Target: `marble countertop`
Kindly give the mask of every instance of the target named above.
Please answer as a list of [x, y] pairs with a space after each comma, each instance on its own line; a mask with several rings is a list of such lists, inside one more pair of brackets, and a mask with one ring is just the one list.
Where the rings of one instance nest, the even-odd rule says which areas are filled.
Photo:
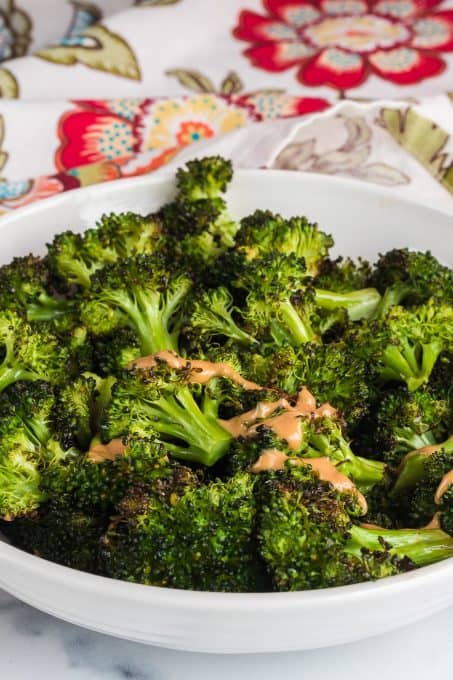
[[347, 680], [360, 676], [360, 680], [400, 680], [405, 677], [414, 680], [434, 680], [451, 676], [450, 648], [453, 625], [453, 609], [449, 609], [428, 619], [395, 632], [361, 642], [328, 649], [297, 653], [281, 654], [231, 656], [192, 654], [149, 647], [100, 635], [57, 620], [23, 604], [0, 590], [0, 678], [11, 680], [202, 680]]

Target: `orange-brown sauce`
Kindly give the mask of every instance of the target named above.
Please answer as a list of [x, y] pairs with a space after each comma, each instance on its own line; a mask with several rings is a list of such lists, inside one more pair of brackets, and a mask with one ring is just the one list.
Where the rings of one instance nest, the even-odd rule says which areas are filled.
[[308, 465], [319, 475], [320, 479], [329, 482], [338, 490], [345, 493], [351, 493], [355, 495], [364, 515], [368, 508], [366, 499], [351, 480], [337, 469], [327, 457], [314, 458], [310, 459], [296, 458], [289, 458], [284, 452], [274, 448], [263, 451], [258, 459], [251, 468], [251, 472], [258, 473], [270, 470], [276, 470], [283, 469], [287, 459], [294, 465]]
[[453, 434], [447, 441], [439, 444], [431, 445], [414, 450], [406, 454], [402, 460], [397, 471], [401, 471], [408, 459], [409, 459], [415, 456], [420, 455], [427, 457], [431, 456], [445, 447], [446, 443], [453, 439]]
[[136, 367], [140, 369], [151, 368], [155, 367], [159, 361], [165, 362], [170, 368], [179, 369], [186, 369], [190, 371], [189, 382], [201, 384], [206, 384], [212, 379], [216, 377], [223, 377], [231, 380], [242, 387], [247, 390], [263, 390], [261, 386], [251, 381], [247, 380], [231, 367], [228, 363], [220, 362], [216, 363], [203, 360], [198, 360], [186, 359], [177, 355], [173, 352], [168, 350], [164, 350], [155, 354], [141, 357], [129, 363], [128, 367]]
[[98, 443], [91, 447], [87, 454], [87, 457], [91, 462], [98, 463], [108, 460], [114, 460], [119, 457], [124, 453], [126, 447], [121, 439], [114, 439], [106, 444]]
[[305, 386], [298, 394], [296, 403], [292, 405], [287, 399], [281, 398], [273, 402], [259, 402], [254, 409], [228, 420], [219, 420], [220, 424], [235, 438], [242, 437], [253, 437], [256, 433], [258, 427], [263, 425], [273, 430], [279, 438], [286, 441], [290, 449], [296, 451], [302, 446], [303, 438], [301, 417], [311, 417], [332, 416], [338, 412], [327, 403], [316, 409], [316, 399]]
[[443, 495], [450, 487], [453, 483], [453, 469], [444, 475], [441, 480], [436, 490], [434, 499], [436, 504], [439, 505], [441, 501]]

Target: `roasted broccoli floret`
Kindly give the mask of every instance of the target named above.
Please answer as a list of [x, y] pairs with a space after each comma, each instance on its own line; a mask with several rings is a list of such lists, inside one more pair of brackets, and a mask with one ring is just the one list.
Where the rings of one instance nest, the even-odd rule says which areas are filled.
[[69, 384], [61, 386], [57, 389], [57, 396], [53, 414], [53, 421], [55, 429], [59, 432], [65, 432], [64, 445], [68, 446], [73, 445], [84, 451], [88, 450], [92, 438], [96, 435], [101, 408], [100, 403], [105, 385], [103, 379], [93, 373], [83, 373]]
[[411, 393], [427, 382], [438, 358], [449, 346], [453, 332], [453, 308], [431, 300], [426, 304], [409, 310], [399, 306], [392, 307], [384, 319], [376, 322], [364, 323], [351, 327], [345, 335], [345, 340], [354, 345], [359, 356], [376, 367], [381, 383], [398, 382], [405, 382]]
[[163, 247], [163, 242], [161, 234], [162, 228], [160, 221], [156, 216], [151, 215], [146, 217], [132, 212], [116, 214], [104, 215], [95, 228], [89, 229], [82, 234], [74, 233], [70, 231], [57, 235], [52, 243], [48, 245], [48, 261], [50, 269], [60, 282], [64, 289], [75, 285], [85, 289], [90, 287], [92, 277], [96, 271], [109, 264], [115, 263], [119, 259], [137, 255], [154, 253]]
[[103, 335], [92, 337], [91, 342], [93, 349], [93, 360], [95, 371], [104, 376], [109, 375], [114, 375], [121, 371], [142, 355], [140, 344], [137, 336], [132, 328], [126, 327], [124, 328], [117, 328], [113, 332]]
[[185, 270], [189, 269], [193, 275], [201, 274], [223, 252], [234, 244], [234, 237], [237, 230], [237, 225], [230, 216], [223, 195], [232, 177], [232, 167], [230, 161], [214, 156], [187, 162], [186, 168], [179, 168], [176, 177], [177, 194], [174, 201], [164, 206], [159, 212], [159, 216], [164, 226], [167, 239], [167, 249], [172, 259], [173, 266]]
[[53, 321], [60, 328], [69, 327], [74, 321], [74, 315], [76, 310], [74, 301], [67, 300], [53, 291], [51, 276], [46, 261], [39, 257], [30, 255], [23, 257], [15, 257], [10, 263], [0, 267], [0, 310], [21, 311], [29, 321]]
[[49, 470], [58, 467], [78, 453], [76, 449], [65, 446], [65, 432], [54, 429], [53, 416], [55, 401], [53, 389], [47, 382], [29, 382], [12, 384], [1, 396], [0, 443], [0, 516], [9, 520], [35, 510], [48, 497], [42, 486], [42, 477]]
[[63, 290], [75, 285], [85, 288], [90, 286], [91, 278], [95, 271], [109, 263], [116, 262], [117, 254], [108, 242], [101, 238], [98, 231], [92, 228], [83, 235], [69, 231], [58, 234], [48, 246], [48, 253], [47, 260], [51, 271], [56, 278], [60, 280]]
[[134, 256], [140, 254], [150, 254], [159, 251], [163, 246], [162, 225], [157, 216], [153, 215], [144, 216], [131, 212], [103, 215], [97, 224], [97, 231], [99, 239], [109, 244], [116, 254], [116, 259]]
[[263, 343], [275, 343], [279, 345], [286, 343], [296, 346], [313, 341], [318, 337], [316, 325], [318, 320], [312, 291], [305, 286], [306, 273], [304, 261], [292, 255], [284, 255], [274, 251], [259, 259], [255, 259], [249, 263], [244, 262], [236, 280], [235, 285], [244, 291], [247, 295], [244, 309], [242, 311], [246, 330]]
[[287, 343], [297, 346], [309, 342], [317, 341], [334, 327], [344, 328], [349, 322], [371, 317], [380, 297], [375, 289], [367, 289], [345, 293], [332, 292], [314, 288], [308, 280], [303, 258], [298, 258], [293, 254], [285, 255], [275, 251], [249, 262], [239, 253], [236, 258], [234, 286], [246, 294], [246, 300], [241, 312], [244, 318], [246, 330], [266, 342], [280, 346]]
[[104, 441], [130, 433], [139, 433], [145, 436], [149, 433], [155, 431], [168, 450], [177, 458], [194, 461], [211, 466], [227, 453], [233, 436], [218, 422], [221, 400], [210, 397], [209, 387], [189, 383], [190, 369], [190, 361], [185, 368], [177, 369], [171, 368], [166, 362], [157, 360], [156, 366], [148, 369], [134, 369], [124, 372], [112, 388], [112, 399], [107, 408], [102, 425], [102, 430]]
[[450, 469], [453, 469], [453, 434], [448, 439], [439, 443], [411, 451], [403, 460], [398, 471], [398, 477], [393, 488], [392, 493], [395, 497], [403, 492], [414, 488], [418, 482], [424, 479], [427, 470], [432, 472], [434, 470], [433, 476], [441, 476], [446, 473], [448, 469], [444, 469], [444, 465], [451, 465]]
[[54, 499], [42, 505], [39, 509], [24, 517], [19, 517], [13, 522], [3, 524], [2, 531], [15, 546], [42, 558], [76, 569], [98, 574], [98, 557], [100, 540], [107, 527], [106, 517], [75, 509], [70, 501], [66, 499]]
[[285, 346], [271, 350], [263, 356], [258, 357], [254, 354], [244, 353], [243, 366], [248, 377], [268, 386], [293, 394], [304, 385], [315, 395], [320, 403], [331, 402], [341, 413], [351, 431], [368, 413], [375, 395], [373, 367], [366, 363], [348, 343], [339, 341], [329, 344], [309, 343], [300, 348]]
[[122, 451], [114, 455], [103, 446], [93, 447], [87, 455], [74, 457], [65, 461], [64, 465], [54, 466], [44, 471], [41, 480], [42, 503], [37, 510], [22, 517], [6, 527], [5, 533], [18, 547], [43, 557], [74, 568], [97, 572], [100, 540], [102, 534], [106, 531], [115, 506], [133, 484], [154, 484], [163, 486], [174, 473], [162, 447], [151, 440], [130, 440], [123, 445]]
[[[322, 481], [309, 466], [288, 467], [284, 470], [274, 473], [266, 473], [266, 477], [261, 483], [261, 498], [258, 525], [258, 540], [260, 553], [266, 564], [276, 590], [288, 591], [330, 587], [371, 580], [405, 571], [414, 565], [402, 553], [392, 554], [390, 547], [376, 539], [372, 547], [367, 545], [374, 534], [362, 536], [364, 531], [352, 523], [361, 512], [353, 495], [339, 492], [328, 482]], [[442, 557], [449, 554], [447, 549]]]
[[333, 244], [333, 240], [331, 236], [319, 230], [317, 224], [310, 223], [305, 217], [294, 217], [286, 220], [281, 216], [266, 210], [257, 210], [251, 215], [241, 220], [240, 228], [236, 236], [237, 249], [244, 254], [247, 261], [265, 257], [276, 252], [285, 255], [292, 255], [298, 258], [303, 258], [305, 264], [306, 276], [315, 276], [318, 272], [322, 262]]
[[227, 288], [220, 287], [210, 291], [205, 292], [192, 301], [193, 309], [188, 324], [187, 332], [196, 337], [200, 344], [205, 344], [209, 341], [222, 338], [236, 344], [248, 346], [257, 344], [257, 340], [239, 326], [240, 316], [237, 322], [235, 318], [239, 310], [234, 305], [233, 297]]
[[150, 484], [156, 478], [162, 478], [172, 472], [165, 449], [152, 437], [133, 437], [115, 440], [115, 447], [102, 445], [96, 438], [91, 442], [90, 449], [85, 455], [72, 458], [63, 466], [51, 468], [43, 475], [42, 488], [48, 497], [69, 499], [73, 507], [85, 511], [97, 511], [108, 515], [112, 513], [115, 506], [125, 494], [129, 487], [139, 483]]
[[376, 454], [392, 466], [398, 466], [403, 456], [410, 451], [435, 444], [447, 436], [448, 432], [448, 420], [450, 416], [450, 406], [446, 400], [437, 398], [429, 387], [420, 388], [414, 392], [410, 392], [406, 387], [399, 387], [387, 392], [376, 406], [371, 422], [368, 423]]
[[384, 295], [376, 315], [383, 317], [393, 305], [418, 305], [423, 304], [433, 297], [442, 303], [453, 304], [453, 270], [440, 264], [436, 258], [429, 252], [422, 253], [405, 248], [392, 250], [380, 256], [370, 279], [371, 283]]
[[341, 428], [341, 423], [336, 418], [324, 416], [304, 423], [303, 428], [303, 443], [299, 454], [304, 458], [326, 457], [344, 474], [353, 480], [361, 491], [365, 493], [385, 478], [386, 468], [385, 464], [380, 461], [368, 459], [355, 455]]
[[14, 311], [7, 310], [0, 313], [0, 351], [1, 355], [0, 372], [0, 391], [4, 389], [9, 385], [20, 380], [42, 380], [52, 383], [56, 383], [66, 378], [71, 357], [71, 353], [68, 347], [63, 345], [45, 324], [33, 325], [27, 322]]
[[165, 350], [178, 350], [178, 312], [191, 287], [191, 279], [184, 275], [175, 276], [171, 274], [162, 258], [157, 255], [140, 255], [133, 258], [126, 258], [97, 272], [93, 277], [91, 286], [81, 307], [81, 317], [87, 328], [95, 335], [106, 334], [121, 326], [129, 326], [135, 333], [139, 342], [142, 356]]
[[336, 292], [348, 292], [368, 288], [370, 285], [371, 267], [369, 262], [360, 258], [356, 261], [346, 258], [339, 257], [334, 260], [327, 258], [322, 261], [320, 267], [319, 271], [314, 281], [314, 285], [319, 288]]
[[152, 486], [143, 494], [143, 489], [135, 490], [118, 506], [119, 514], [102, 540], [102, 560], [107, 574], [116, 578], [149, 584], [200, 590], [245, 592], [257, 589], [257, 559], [254, 552], [254, 532], [256, 512], [256, 503], [253, 491], [255, 479], [247, 473], [239, 473], [225, 482], [215, 481], [202, 485], [190, 484], [166, 498], [157, 497]]

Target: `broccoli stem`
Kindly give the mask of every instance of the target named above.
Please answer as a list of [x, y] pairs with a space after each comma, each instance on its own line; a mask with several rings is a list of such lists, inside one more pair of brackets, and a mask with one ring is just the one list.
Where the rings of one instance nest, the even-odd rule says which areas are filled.
[[403, 427], [396, 430], [395, 437], [396, 443], [402, 445], [397, 447], [394, 449], [398, 452], [400, 451], [404, 453], [435, 444], [436, 444], [436, 440], [431, 432], [417, 433], [413, 431], [410, 427]]
[[[427, 456], [422, 452], [419, 453], [415, 450], [410, 456], [405, 459], [404, 463], [390, 495], [393, 496], [398, 494], [403, 490], [413, 488], [425, 475], [425, 464], [427, 460]], [[453, 454], [453, 435], [441, 444], [436, 444], [435, 449], [431, 452], [440, 451], [449, 454]]]
[[51, 321], [65, 316], [72, 311], [72, 305], [65, 300], [59, 300], [50, 296], [41, 296], [38, 303], [34, 303], [27, 306], [27, 321]]
[[174, 338], [168, 331], [166, 315], [161, 308], [161, 296], [158, 292], [151, 296], [144, 296], [141, 291], [137, 291], [135, 297], [137, 304], [137, 308], [130, 308], [130, 317], [137, 332], [140, 341], [141, 351], [145, 354], [151, 354], [165, 350], [172, 350], [177, 352], [178, 348]]
[[165, 350], [171, 350], [178, 352], [177, 340], [175, 334], [169, 332], [168, 327], [172, 317], [190, 288], [190, 282], [183, 279], [179, 284], [174, 286], [166, 295], [157, 291], [151, 294], [147, 294], [137, 287], [132, 290], [133, 298], [121, 290], [109, 292], [108, 301], [114, 303], [126, 316], [130, 326], [137, 334], [140, 342], [141, 352], [145, 354], [152, 354]]
[[291, 339], [296, 346], [317, 340], [317, 336], [312, 329], [309, 323], [300, 316], [290, 301], [286, 299], [279, 307], [279, 321], [284, 325], [286, 330], [289, 332]]
[[332, 311], [341, 308], [346, 308], [350, 320], [355, 321], [362, 319], [371, 319], [374, 315], [382, 297], [375, 288], [367, 288], [347, 293], [334, 292], [315, 288], [315, 302], [322, 308]]
[[384, 367], [381, 372], [381, 377], [385, 380], [401, 380], [405, 381], [410, 392], [415, 391], [423, 384], [428, 381], [429, 377], [442, 349], [442, 344], [434, 340], [433, 342], [424, 344], [411, 345], [407, 342], [402, 342], [398, 345], [388, 345], [383, 352], [383, 357]]
[[165, 444], [172, 452], [175, 457], [202, 463], [208, 466], [212, 465], [225, 455], [230, 445], [232, 437], [218, 422], [216, 418], [202, 412], [199, 408], [188, 388], [183, 387], [174, 395], [162, 397], [146, 405], [147, 412], [152, 420], [155, 431], [171, 438], [169, 443], [165, 437]]
[[90, 269], [83, 260], [72, 259], [60, 257], [58, 263], [59, 270], [68, 280], [80, 285], [84, 288], [89, 288], [91, 284], [91, 276], [94, 270]]
[[386, 289], [379, 303], [373, 316], [374, 319], [383, 319], [392, 307], [401, 304], [405, 297], [411, 292], [411, 288], [407, 285], [403, 284], [396, 284]]
[[399, 530], [371, 529], [354, 525], [350, 531], [350, 538], [346, 546], [346, 552], [360, 557], [362, 548], [374, 551], [385, 550], [387, 543], [390, 548], [390, 552], [401, 557], [407, 557], [418, 566], [424, 566], [453, 556], [453, 538], [440, 529], [405, 529]]
[[18, 366], [14, 364], [8, 365], [9, 362], [5, 361], [0, 367], [0, 392], [7, 388], [10, 385], [20, 380], [36, 380], [38, 376], [25, 370], [22, 366]]

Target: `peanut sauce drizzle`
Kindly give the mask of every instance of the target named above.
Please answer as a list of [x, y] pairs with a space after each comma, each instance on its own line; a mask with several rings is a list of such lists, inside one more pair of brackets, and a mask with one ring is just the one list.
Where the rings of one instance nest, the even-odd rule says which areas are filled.
[[317, 472], [321, 480], [329, 482], [340, 492], [351, 493], [356, 496], [358, 502], [364, 514], [366, 514], [368, 508], [366, 499], [349, 478], [338, 470], [327, 457], [323, 457], [307, 459], [297, 458], [290, 458], [282, 451], [274, 448], [263, 451], [258, 459], [251, 467], [251, 472], [255, 473], [259, 473], [270, 470], [278, 470], [283, 469], [287, 460], [296, 465], [307, 465]]
[[[219, 420], [220, 424], [235, 438], [242, 437], [252, 437], [257, 433], [257, 428], [263, 425], [271, 429], [282, 439], [286, 441], [290, 449], [296, 451], [301, 447], [303, 439], [301, 417], [310, 417], [333, 416], [338, 412], [331, 405], [327, 403], [316, 409], [316, 400], [305, 386], [298, 394], [295, 406], [291, 404], [286, 398], [281, 398], [273, 402], [258, 402], [255, 408], [245, 413], [227, 420]], [[283, 411], [277, 415], [273, 415], [278, 411]]]
[[453, 470], [448, 471], [442, 478], [436, 490], [434, 499], [436, 504], [439, 505], [441, 501], [443, 495], [450, 487], [453, 483]]
[[97, 443], [88, 450], [87, 457], [88, 460], [94, 463], [99, 463], [108, 460], [112, 461], [124, 454], [126, 447], [120, 438], [116, 438], [107, 443], [108, 444]]
[[[291, 450], [298, 450], [302, 443], [302, 429], [300, 421], [301, 417], [334, 417], [338, 411], [327, 402], [316, 409], [316, 398], [304, 387], [298, 394], [295, 405], [291, 404], [286, 398], [281, 398], [273, 402], [260, 402], [250, 411], [227, 420], [219, 419], [219, 423], [235, 438], [241, 437], [251, 437], [255, 435], [258, 427], [263, 424], [271, 429], [281, 438], [285, 440]], [[207, 384], [213, 377], [224, 377], [232, 380], [247, 390], [263, 390], [263, 387], [244, 378], [228, 364], [221, 362], [217, 363], [201, 360], [188, 360], [181, 357], [171, 351], [165, 350], [154, 354], [139, 358], [130, 363], [128, 367], [136, 367], [142, 369], [155, 367], [160, 359], [173, 369], [190, 369], [189, 382], [201, 384]], [[277, 411], [281, 412], [274, 416]]]
[[420, 455], [428, 457], [441, 450], [445, 447], [446, 444], [453, 440], [453, 435], [451, 435], [446, 441], [440, 444], [431, 445], [414, 450], [406, 454], [403, 458], [397, 470], [399, 473], [404, 466], [407, 460], [415, 456]]
[[440, 514], [441, 513], [435, 513], [433, 517], [428, 524], [421, 528], [426, 529], [441, 529]]
[[158, 365], [159, 361], [165, 362], [170, 368], [177, 369], [190, 369], [189, 382], [205, 385], [214, 377], [221, 377], [228, 378], [242, 387], [246, 390], [263, 390], [263, 387], [251, 381], [247, 380], [225, 362], [220, 362], [216, 363], [203, 360], [193, 360], [180, 357], [170, 350], [165, 350], [158, 353], [138, 358], [127, 365], [130, 368], [136, 367], [140, 369], [152, 368]]
[[[416, 531], [428, 529], [441, 529], [440, 517], [440, 513], [435, 513], [433, 517], [428, 524], [422, 527], [418, 528], [406, 528], [402, 530], [406, 531]], [[375, 530], [379, 530], [386, 531], [385, 528], [375, 524], [369, 523], [361, 523], [360, 525], [361, 527]]]

